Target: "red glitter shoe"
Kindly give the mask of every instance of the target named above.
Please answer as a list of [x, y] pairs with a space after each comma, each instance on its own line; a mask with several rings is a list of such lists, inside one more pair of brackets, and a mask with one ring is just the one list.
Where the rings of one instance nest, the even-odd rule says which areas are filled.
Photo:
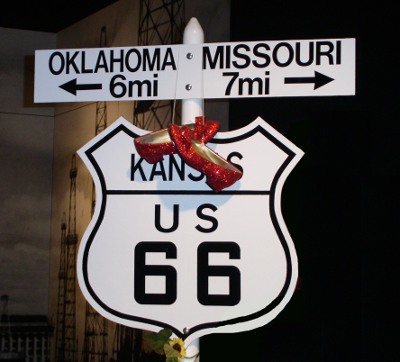
[[[163, 160], [163, 156], [176, 153], [176, 150], [171, 140], [168, 129], [166, 128], [160, 130], [154, 131], [134, 139], [134, 144], [136, 149], [140, 156], [146, 160], [147, 162], [152, 164]], [[209, 142], [219, 130], [220, 126], [219, 122], [215, 121], [208, 121], [202, 116], [195, 118], [196, 123], [187, 125], [187, 127], [191, 133], [193, 138], [202, 142], [205, 143]]]
[[217, 192], [232, 185], [242, 177], [242, 172], [236, 167], [199, 141], [193, 138], [192, 137], [193, 132], [185, 126], [179, 127], [175, 125], [170, 125], [169, 130], [170, 136], [175, 145], [177, 151], [185, 162], [190, 166], [205, 174], [207, 178], [207, 183], [211, 188]]

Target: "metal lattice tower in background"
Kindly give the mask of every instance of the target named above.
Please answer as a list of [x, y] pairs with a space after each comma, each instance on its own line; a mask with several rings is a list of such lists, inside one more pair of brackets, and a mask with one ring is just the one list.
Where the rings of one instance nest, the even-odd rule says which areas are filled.
[[[12, 338], [9, 318], [8, 309], [8, 302], [9, 298], [8, 295], [1, 295], [1, 305], [0, 328], [0, 353], [9, 353], [12, 349]], [[1, 354], [0, 355], [0, 360], [2, 360]]]
[[[183, 40], [183, 34], [185, 22], [185, 11], [184, 0], [141, 0], [140, 5], [140, 12], [138, 38], [138, 46], [180, 44]], [[180, 124], [180, 101], [170, 100], [146, 100], [142, 101], [136, 101], [134, 107], [133, 123], [140, 128], [150, 130], [156, 130], [167, 127], [171, 123]]]
[[[107, 320], [95, 311], [88, 302], [86, 302], [85, 323], [85, 329], [83, 355], [83, 362], [106, 362], [108, 359], [108, 324]], [[107, 128], [107, 103], [103, 101], [96, 102], [96, 112], [95, 135], [97, 135]], [[100, 35], [100, 47], [107, 47], [106, 27], [102, 27]], [[92, 205], [91, 214], [93, 217], [96, 201], [95, 187], [92, 181]]]
[[[98, 101], [96, 104], [96, 118], [95, 131], [95, 135], [97, 135], [101, 132], [106, 128], [107, 128], [107, 103], [104, 101]], [[106, 47], [108, 46], [107, 41], [107, 35], [106, 28], [104, 25], [101, 29], [100, 36], [100, 46], [101, 48]]]
[[76, 160], [75, 153], [72, 157], [70, 173], [70, 187], [69, 212], [67, 229], [67, 233], [65, 239], [65, 268], [66, 272], [65, 277], [64, 314], [64, 329], [63, 348], [57, 356], [59, 361], [66, 362], [76, 362], [77, 353], [76, 338], [76, 249], [77, 245], [76, 222], [76, 179], [77, 175]]
[[25, 356], [23, 352], [19, 351], [20, 347], [17, 342], [18, 336], [12, 336], [12, 329], [8, 310], [9, 296], [5, 294], [1, 296], [1, 305], [0, 328], [0, 361], [17, 361], [25, 361]]
[[[181, 44], [183, 40], [183, 34], [185, 23], [185, 11], [184, 0], [141, 0], [140, 5], [138, 40], [138, 46]], [[156, 130], [167, 127], [171, 122], [174, 115], [174, 123], [180, 124], [180, 103], [173, 100], [155, 100], [153, 101], [136, 101], [134, 107], [133, 124], [140, 128], [150, 130]], [[142, 331], [133, 329], [122, 325], [117, 324], [114, 338], [113, 349], [113, 360], [120, 362], [130, 362], [139, 361], [141, 353], [142, 335]]]
[[115, 332], [113, 345], [114, 349], [113, 353], [114, 357], [111, 361], [124, 362], [133, 362], [140, 361], [142, 342], [142, 334], [140, 330], [135, 330], [135, 329], [120, 325], [118, 324]]
[[56, 333], [55, 340], [55, 349], [56, 347], [55, 355], [57, 361], [64, 361], [65, 339], [65, 321], [66, 323], [65, 314], [65, 309], [66, 305], [65, 302], [66, 290], [67, 286], [66, 281], [67, 272], [66, 267], [66, 217], [64, 212], [61, 225], [60, 250], [60, 259], [58, 277], [58, 289], [57, 312], [57, 316], [55, 332]]

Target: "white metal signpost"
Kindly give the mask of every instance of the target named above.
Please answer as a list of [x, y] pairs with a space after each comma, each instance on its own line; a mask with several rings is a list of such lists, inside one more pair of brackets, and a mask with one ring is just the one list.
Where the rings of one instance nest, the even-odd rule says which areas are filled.
[[[274, 318], [286, 305], [294, 292], [298, 276], [297, 258], [294, 246], [281, 214], [281, 191], [286, 178], [304, 153], [260, 118], [241, 129], [217, 134], [207, 146], [235, 165], [244, 174], [239, 181], [218, 193], [207, 185], [205, 175], [185, 163], [178, 153], [165, 156], [162, 161], [152, 164], [146, 162], [135, 149], [133, 139], [148, 133], [120, 118], [78, 151], [95, 181], [97, 202], [93, 218], [80, 244], [78, 256], [78, 280], [84, 296], [97, 311], [110, 320], [132, 327], [156, 331], [166, 327], [189, 345], [205, 334], [217, 332], [238, 332], [263, 326]], [[174, 45], [164, 46], [46, 50], [37, 50], [35, 62], [35, 103], [177, 99], [189, 100], [215, 98], [355, 95], [355, 38], [343, 39], [327, 39]]]
[[108, 319], [133, 327], [156, 331], [162, 328], [169, 328], [178, 336], [184, 338], [187, 344], [203, 335], [213, 332], [235, 332], [255, 328], [266, 324], [282, 310], [293, 294], [297, 280], [297, 258], [293, 244], [281, 214], [281, 192], [284, 181], [303, 154], [300, 150], [260, 118], [240, 130], [218, 134], [208, 146], [243, 170], [243, 178], [232, 186], [220, 192], [215, 192], [206, 184], [204, 175], [184, 163], [178, 155], [165, 156], [163, 161], [151, 165], [141, 158], [133, 146], [133, 139], [147, 132], [120, 118], [78, 151], [93, 177], [96, 187], [97, 200], [95, 213], [80, 245], [78, 259], [78, 275], [81, 288], [87, 300]]
[[217, 43], [172, 45], [137, 47], [74, 49], [64, 50], [37, 50], [35, 56], [35, 103], [62, 102], [115, 101], [162, 99], [266, 97], [355, 95], [355, 38], [329, 39]]

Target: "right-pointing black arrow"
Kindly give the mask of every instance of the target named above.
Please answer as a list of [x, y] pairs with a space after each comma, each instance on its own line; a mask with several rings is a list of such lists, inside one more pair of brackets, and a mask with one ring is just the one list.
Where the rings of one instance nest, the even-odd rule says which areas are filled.
[[80, 90], [87, 90], [102, 89], [102, 84], [77, 84], [77, 80], [76, 78], [64, 84], [59, 86], [61, 88], [70, 93], [74, 95], [76, 95], [77, 91]]
[[314, 73], [314, 77], [287, 77], [284, 79], [284, 83], [287, 84], [299, 84], [310, 83], [314, 83], [314, 90], [317, 89], [334, 80], [334, 79], [327, 76], [316, 71]]

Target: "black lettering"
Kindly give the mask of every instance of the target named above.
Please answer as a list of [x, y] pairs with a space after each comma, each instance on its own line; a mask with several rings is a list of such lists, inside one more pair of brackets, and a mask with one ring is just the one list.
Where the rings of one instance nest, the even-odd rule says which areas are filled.
[[82, 73], [93, 73], [93, 69], [90, 69], [86, 68], [86, 52], [82, 52], [81, 59], [81, 69]]
[[118, 71], [114, 69], [115, 64], [117, 67], [119, 64], [119, 72], [123, 72], [124, 70], [124, 62], [123, 60], [124, 56], [123, 52], [124, 53], [122, 49], [119, 50], [119, 56], [118, 58], [116, 54], [114, 54], [114, 49], [111, 49], [110, 54], [110, 65], [109, 63], [110, 68], [110, 72]]
[[[146, 264], [146, 255], [150, 253], [165, 253], [166, 259], [177, 259], [177, 248], [172, 242], [152, 241], [141, 241], [136, 246], [134, 250], [134, 297], [137, 302], [141, 304], [160, 305], [169, 305], [175, 303], [177, 296], [177, 271], [172, 265], [162, 265]], [[161, 293], [152, 293], [146, 292], [146, 276], [162, 276], [165, 280], [165, 292]]]
[[336, 64], [339, 65], [341, 64], [341, 41], [337, 41], [336, 44]]
[[142, 164], [143, 160], [142, 158], [139, 158], [139, 160], [135, 165], [135, 154], [132, 154], [131, 157], [131, 181], [135, 181], [135, 175], [136, 171], [139, 171], [141, 178], [143, 181], [147, 181], [146, 175], [145, 174], [142, 168]]
[[[50, 72], [54, 75], [58, 75], [62, 73], [64, 69], [65, 65], [65, 61], [63, 56], [61, 52], [57, 51], [57, 52], [52, 53], [49, 59], [49, 68]], [[59, 65], [58, 69], [55, 69], [55, 65], [54, 63], [57, 58], [59, 61]]]
[[304, 61], [302, 61], [301, 56], [301, 42], [296, 42], [295, 47], [296, 45], [296, 63], [301, 66], [308, 66], [312, 64], [314, 60], [314, 42], [309, 42], [308, 50], [309, 49], [308, 55], [308, 59]]
[[130, 87], [129, 96], [132, 97], [133, 95], [133, 86], [137, 86], [137, 96], [140, 97], [142, 96], [143, 92], [143, 86], [146, 86], [147, 88], [147, 95], [148, 97], [151, 96], [151, 82], [148, 80], [139, 81], [141, 80], [134, 80], [136, 81], [129, 82]]
[[70, 52], [67, 52], [66, 55], [67, 56], [66, 63], [66, 74], [70, 74], [70, 67], [72, 66], [76, 74], [80, 74], [79, 68], [77, 66], [75, 62], [75, 58], [78, 56], [79, 52], [77, 51], [71, 56], [70, 57]]
[[209, 65], [210, 69], [215, 69], [217, 65], [217, 64], [219, 60], [219, 68], [223, 70], [224, 58], [224, 47], [222, 46], [217, 46], [214, 57], [213, 59], [208, 46], [203, 48], [203, 69], [207, 69], [207, 64]]
[[265, 76], [266, 76], [264, 80], [264, 93], [265, 95], [269, 94], [270, 85], [270, 81], [269, 76], [270, 72], [269, 71], [265, 71]]
[[[166, 181], [166, 175], [164, 166], [163, 162], [156, 162], [156, 163], [152, 165], [152, 168], [150, 176], [149, 181], [153, 181], [155, 176], [161, 176], [163, 181]], [[160, 170], [157, 170], [158, 165], [160, 168]]]
[[[272, 55], [274, 63], [279, 66], [284, 67], [289, 65], [292, 63], [294, 56], [294, 51], [290, 44], [286, 42], [284, 42], [277, 44], [277, 46], [273, 49], [273, 53]], [[286, 48], [288, 52], [287, 58], [286, 61], [282, 60], [279, 59], [278, 52], [279, 52], [281, 48]]]
[[170, 155], [169, 158], [169, 180], [173, 181], [173, 171], [175, 170], [179, 178], [183, 181], [185, 176], [185, 163], [181, 158], [181, 164], [179, 165], [174, 156], [175, 155]]
[[177, 230], [179, 223], [179, 205], [175, 204], [173, 206], [173, 223], [171, 227], [169, 228], [165, 228], [161, 226], [161, 215], [160, 217], [161, 211], [161, 205], [156, 203], [155, 208], [155, 226], [158, 231], [166, 233], [169, 233], [174, 231]]
[[125, 65], [128, 71], [131, 72], [135, 72], [140, 69], [141, 63], [141, 57], [140, 52], [136, 51], [138, 50], [134, 48], [131, 48], [127, 53], [125, 57]]
[[236, 46], [235, 46], [233, 50], [233, 55], [237, 58], [242, 60], [244, 61], [241, 65], [239, 62], [235, 61], [232, 62], [235, 68], [241, 69], [246, 68], [250, 65], [250, 60], [251, 60], [249, 55], [245, 53], [241, 53], [241, 50], [245, 50], [247, 53], [250, 49], [249, 46], [245, 44], [240, 44]]
[[199, 171], [199, 174], [197, 176], [192, 173], [189, 173], [188, 176], [189, 179], [195, 182], [197, 182], [203, 179], [205, 175]]
[[95, 73], [96, 73], [101, 69], [103, 69], [107, 74], [109, 71], [109, 70], [107, 62], [104, 51], [102, 50], [101, 50], [97, 59], [95, 67]]
[[238, 164], [233, 162], [232, 159], [236, 157], [237, 158], [241, 160], [243, 157], [244, 156], [240, 153], [235, 151], [236, 152], [232, 152], [228, 155], [227, 160], [235, 166], [243, 173], [243, 168]]
[[[328, 59], [328, 64], [332, 65], [334, 64], [334, 60], [333, 56], [334, 46], [332, 42], [324, 41], [318, 41], [316, 44], [316, 63], [317, 65], [321, 65], [322, 61], [321, 60], [322, 57], [327, 57]], [[322, 49], [324, 48], [325, 50]]]
[[155, 66], [158, 71], [160, 68], [160, 48], [156, 48], [154, 51], [152, 60], [150, 57], [149, 50], [145, 48], [143, 51], [143, 70], [146, 71], [147, 69], [147, 65], [148, 65], [149, 70], [153, 71]]
[[210, 233], [214, 231], [218, 228], [218, 221], [215, 217], [208, 215], [207, 215], [202, 212], [206, 209], [209, 209], [213, 211], [217, 211], [217, 207], [215, 205], [209, 204], [208, 203], [199, 206], [196, 211], [197, 216], [201, 219], [204, 220], [211, 222], [212, 226], [208, 228], [202, 227], [199, 223], [195, 228], [199, 231], [205, 233]]
[[[113, 97], [117, 98], [121, 98], [126, 94], [127, 88], [126, 90], [126, 85], [122, 82], [117, 81], [120, 79], [125, 80], [127, 79], [122, 75], [114, 75], [116, 76], [112, 77], [110, 84], [110, 92]], [[116, 91], [119, 90], [119, 92]]]
[[230, 69], [231, 61], [231, 46], [229, 45], [227, 45], [225, 51], [225, 67], [226, 69]]
[[[235, 306], [241, 301], [241, 272], [236, 266], [230, 265], [217, 265], [209, 264], [209, 254], [214, 253], [227, 253], [230, 259], [240, 259], [241, 255], [241, 251], [239, 245], [233, 242], [228, 241], [224, 242], [212, 241], [205, 241], [199, 245], [198, 249], [197, 270], [197, 298], [201, 305]], [[210, 293], [209, 286], [210, 277], [217, 277], [215, 276], [226, 277], [229, 279], [229, 294]]]
[[229, 96], [230, 94], [231, 96], [232, 88], [235, 82], [239, 75], [239, 72], [223, 72], [223, 74], [221, 74], [225, 77], [226, 76], [230, 76], [231, 78], [226, 88], [225, 95]]
[[153, 79], [154, 77], [153, 82], [153, 96], [158, 96], [158, 82], [157, 77], [158, 79], [158, 74], [154, 74]]
[[173, 71], [177, 69], [173, 54], [172, 50], [171, 48], [167, 48], [163, 63], [161, 69], [161, 70], [165, 70], [166, 67], [172, 67]]
[[263, 80], [260, 78], [239, 78], [238, 89], [238, 93], [239, 95], [243, 95], [244, 87], [245, 84], [247, 84], [248, 95], [252, 95], [253, 93], [253, 87], [256, 83], [258, 86], [258, 94], [261, 95], [263, 90]]
[[267, 53], [262, 51], [263, 50], [269, 51], [271, 49], [270, 48], [267, 44], [263, 43], [258, 43], [260, 44], [256, 44], [253, 50], [254, 55], [259, 58], [265, 61], [261, 62], [256, 61], [258, 60], [253, 60], [252, 63], [255, 67], [260, 68], [268, 67], [271, 61], [270, 57]]

